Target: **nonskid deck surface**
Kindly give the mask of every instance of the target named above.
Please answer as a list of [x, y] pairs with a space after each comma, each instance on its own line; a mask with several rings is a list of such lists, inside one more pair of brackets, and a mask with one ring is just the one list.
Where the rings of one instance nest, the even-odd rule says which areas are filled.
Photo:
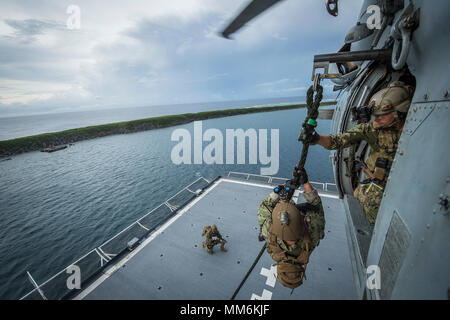
[[[149, 237], [145, 242], [112, 268], [105, 271], [101, 277], [77, 297], [87, 299], [230, 299], [234, 294], [254, 262], [264, 243], [258, 241], [257, 209], [261, 201], [271, 192], [272, 186], [262, 183], [248, 182], [222, 177]], [[291, 294], [291, 290], [275, 281], [276, 269], [271, 266], [274, 262], [265, 251], [262, 256], [238, 292], [234, 299], [356, 299], [356, 292], [352, 272], [345, 230], [345, 217], [343, 204], [333, 192], [321, 192], [326, 218], [325, 238], [311, 256], [307, 271], [307, 280]], [[202, 226], [216, 224], [223, 237], [229, 242], [225, 245], [229, 252], [223, 252], [216, 246], [212, 255], [208, 254], [202, 247]]]

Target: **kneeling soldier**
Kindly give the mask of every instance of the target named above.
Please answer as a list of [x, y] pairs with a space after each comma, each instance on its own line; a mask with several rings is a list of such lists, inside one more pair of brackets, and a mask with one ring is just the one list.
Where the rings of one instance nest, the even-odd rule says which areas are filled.
[[213, 247], [217, 244], [221, 244], [220, 250], [226, 252], [227, 250], [224, 246], [227, 241], [223, 239], [215, 224], [211, 226], [204, 226], [202, 236], [206, 236], [206, 241], [202, 243], [202, 247], [206, 249], [208, 253], [213, 254]]

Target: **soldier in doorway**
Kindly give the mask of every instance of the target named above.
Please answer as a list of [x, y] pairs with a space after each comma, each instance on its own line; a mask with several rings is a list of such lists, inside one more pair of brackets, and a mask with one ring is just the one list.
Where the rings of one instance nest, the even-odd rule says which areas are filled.
[[318, 144], [327, 149], [332, 150], [345, 148], [365, 140], [370, 145], [370, 153], [366, 163], [361, 162], [362, 168], [367, 178], [355, 189], [354, 194], [361, 204], [367, 220], [373, 225], [375, 222], [389, 173], [390, 168], [396, 152], [400, 136], [403, 128], [414, 90], [411, 86], [406, 85], [402, 82], [396, 81], [388, 87], [377, 92], [371, 98], [368, 107], [374, 116], [372, 121], [359, 124], [344, 133], [328, 135], [319, 135], [314, 130], [310, 131], [302, 130], [300, 136], [300, 140], [314, 144]]

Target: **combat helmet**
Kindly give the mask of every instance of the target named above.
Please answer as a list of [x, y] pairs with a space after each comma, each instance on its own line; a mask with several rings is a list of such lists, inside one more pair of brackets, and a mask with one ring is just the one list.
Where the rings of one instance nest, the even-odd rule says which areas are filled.
[[304, 221], [303, 216], [293, 203], [285, 201], [280, 201], [275, 207], [272, 213], [272, 221], [271, 232], [277, 236], [280, 239], [284, 241], [296, 241], [304, 237], [305, 231], [305, 225]]
[[369, 106], [373, 107], [373, 114], [375, 116], [388, 114], [395, 111], [402, 113], [407, 113], [411, 103], [412, 93], [411, 87], [407, 86], [402, 82], [398, 81], [395, 81], [388, 87], [379, 91], [373, 95], [369, 103]]

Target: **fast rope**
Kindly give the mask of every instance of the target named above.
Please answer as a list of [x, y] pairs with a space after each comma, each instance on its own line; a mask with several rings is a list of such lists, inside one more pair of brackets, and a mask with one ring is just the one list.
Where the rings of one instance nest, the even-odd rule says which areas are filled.
[[[309, 88], [307, 92], [307, 115], [302, 125], [305, 130], [313, 130], [317, 125], [316, 119], [317, 119], [319, 113], [318, 109], [320, 105], [323, 95], [323, 88], [318, 82], [314, 84], [316, 88], [312, 84]], [[302, 154], [300, 160], [298, 164], [294, 170], [294, 184], [298, 187], [299, 185], [297, 172], [304, 168], [307, 157], [309, 147], [309, 143], [303, 142]], [[313, 100], [314, 92], [317, 92], [314, 98]]]
[[261, 249], [258, 255], [254, 261], [252, 265], [248, 271], [238, 287], [231, 298], [231, 300], [234, 300], [236, 296], [245, 282], [248, 277], [254, 268], [264, 252], [267, 244], [266, 242]]

